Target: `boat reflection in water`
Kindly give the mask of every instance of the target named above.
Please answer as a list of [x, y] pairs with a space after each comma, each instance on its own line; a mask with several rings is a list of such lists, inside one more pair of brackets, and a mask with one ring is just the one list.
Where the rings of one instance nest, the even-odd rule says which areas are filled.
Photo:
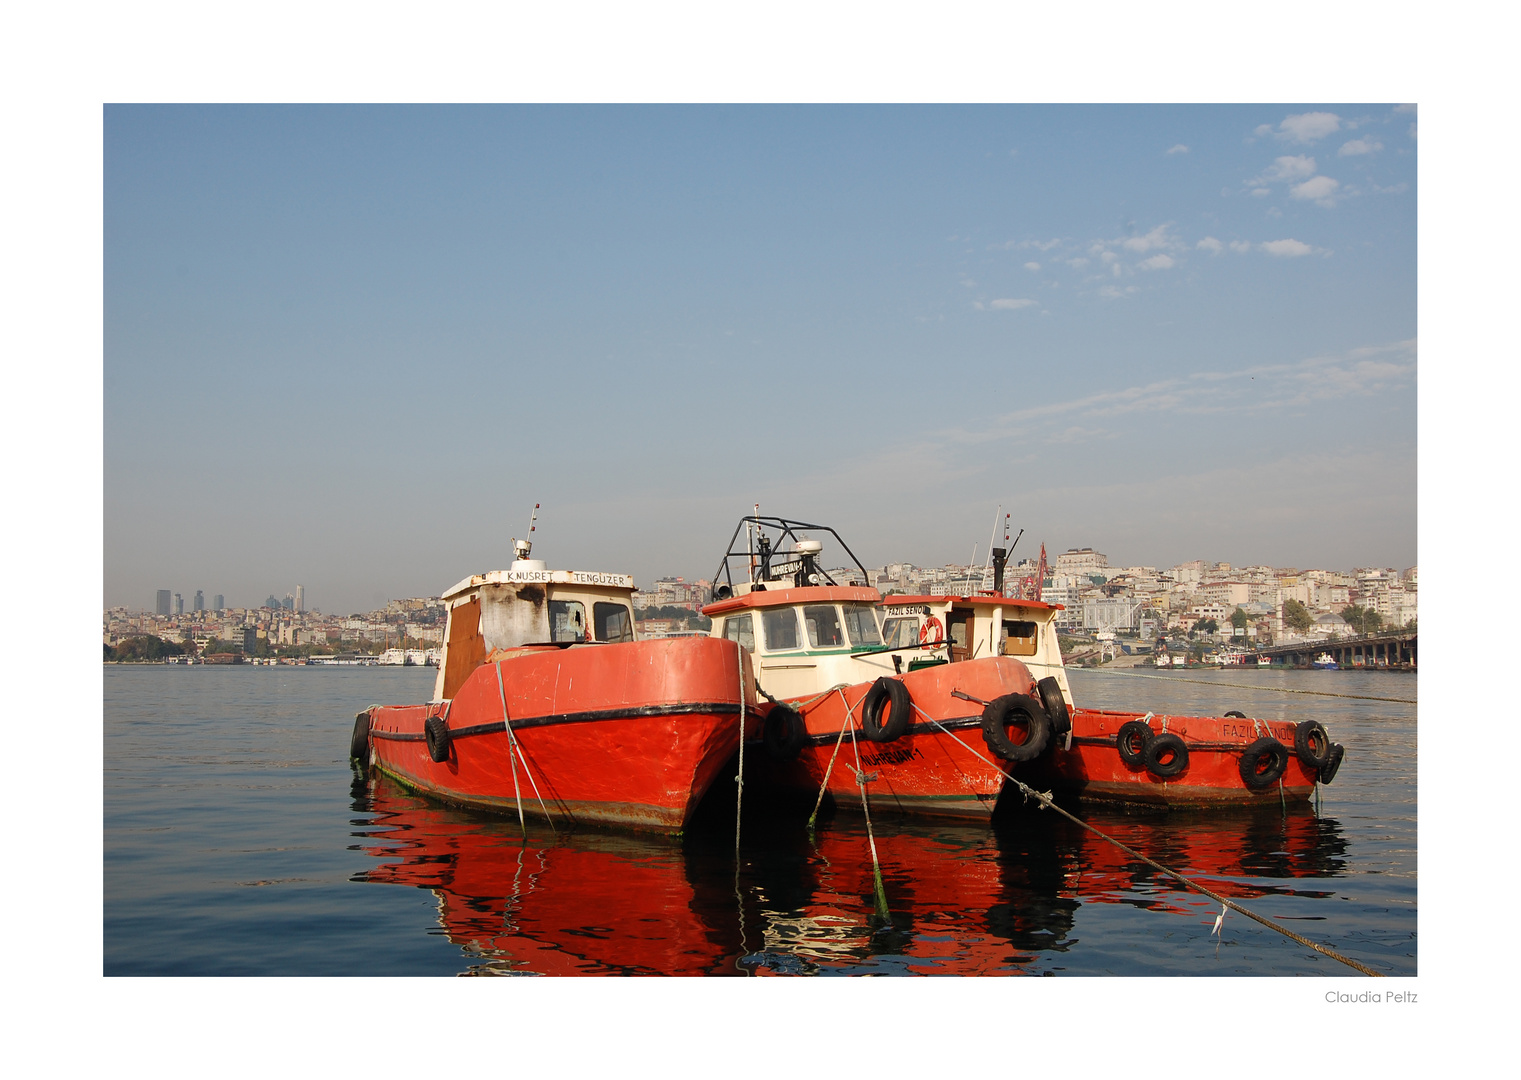
[[[516, 822], [428, 802], [380, 774], [356, 783], [355, 810], [373, 818], [360, 847], [378, 862], [355, 880], [428, 889], [437, 896], [441, 930], [463, 953], [462, 969], [471, 974], [616, 975], [698, 975], [851, 973], [984, 975], [1034, 973], [1067, 967], [1061, 955], [1077, 943], [1076, 922], [1084, 905], [1123, 904], [1156, 912], [1155, 939], [1176, 931], [1180, 915], [1206, 939], [1215, 905], [1051, 812], [1019, 811], [998, 815], [993, 828], [908, 819], [877, 822], [875, 837], [891, 916], [886, 922], [874, 913], [872, 862], [863, 820], [851, 814], [821, 822], [812, 839], [792, 815], [758, 804], [746, 810], [741, 872], [734, 875], [732, 816], [709, 810], [684, 839], [581, 830], [557, 838], [537, 824], [524, 844]], [[1087, 817], [1091, 823], [1150, 858], [1195, 877], [1224, 896], [1245, 899], [1271, 894], [1322, 895], [1307, 884], [1340, 871], [1346, 845], [1335, 822], [1300, 812]], [[1103, 937], [1103, 907], [1083, 915], [1089, 954]]]

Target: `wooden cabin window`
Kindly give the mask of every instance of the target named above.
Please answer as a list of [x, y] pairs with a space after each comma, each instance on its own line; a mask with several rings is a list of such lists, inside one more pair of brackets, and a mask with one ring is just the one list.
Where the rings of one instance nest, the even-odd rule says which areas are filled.
[[1004, 620], [1003, 625], [1004, 640], [1002, 644], [1002, 654], [1010, 656], [1031, 656], [1036, 654], [1038, 641], [1038, 624], [1031, 621], [1014, 621]]
[[882, 645], [882, 641], [873, 609], [866, 605], [844, 605], [843, 610], [846, 630], [851, 644], [856, 647], [874, 647]]
[[837, 610], [833, 605], [811, 605], [803, 607], [803, 615], [811, 648], [836, 648], [844, 645], [844, 633]]
[[549, 600], [548, 605], [550, 628], [550, 641], [556, 643], [581, 643], [586, 641], [586, 618], [584, 605], [577, 601]]
[[607, 602], [596, 602], [593, 608], [596, 640], [607, 642], [631, 642], [635, 640], [631, 613], [626, 605]]
[[753, 653], [755, 649], [753, 614], [747, 613], [742, 615], [730, 616], [724, 622], [723, 635], [726, 640], [737, 642], [745, 651]]
[[767, 651], [795, 649], [799, 647], [798, 625], [795, 609], [789, 608], [778, 608], [763, 611], [762, 620], [765, 647]]

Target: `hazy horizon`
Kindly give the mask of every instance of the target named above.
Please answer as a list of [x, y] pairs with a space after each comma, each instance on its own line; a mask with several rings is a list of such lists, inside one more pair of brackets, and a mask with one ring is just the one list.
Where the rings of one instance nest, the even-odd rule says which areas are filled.
[[108, 106], [105, 111], [105, 605], [149, 610], [159, 587], [248, 607], [305, 584], [308, 605], [338, 614], [437, 592], [470, 573], [506, 566], [535, 502], [542, 503], [534, 553], [554, 567], [630, 571], [638, 582], [710, 575], [739, 517], [752, 509], [834, 526], [868, 567], [901, 560], [932, 566], [984, 558], [997, 505], [1026, 533], [1014, 557], [1093, 546], [1119, 565], [1171, 566], [1189, 559], [1330, 569], [1416, 565], [1416, 112], [1399, 106], [1322, 105], [1150, 107], [289, 107]]

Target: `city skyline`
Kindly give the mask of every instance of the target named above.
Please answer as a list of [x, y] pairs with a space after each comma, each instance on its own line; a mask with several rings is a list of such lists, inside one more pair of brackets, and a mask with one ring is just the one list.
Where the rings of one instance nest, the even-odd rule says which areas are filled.
[[[432, 595], [470, 573], [505, 566], [539, 502], [535, 555], [558, 567], [614, 569], [648, 581], [707, 565], [749, 507], [834, 526], [865, 561], [964, 562], [1001, 504], [1034, 544], [1126, 549], [1134, 564], [1171, 565], [1203, 555], [1240, 564], [1337, 567], [1416, 564], [1415, 337], [1416, 115], [1413, 107], [1328, 104], [1274, 106], [261, 108], [108, 106], [105, 113], [105, 604], [134, 603], [185, 570], [227, 595], [262, 597], [270, 580], [303, 581], [323, 610], [365, 610], [393, 596]], [[211, 417], [241, 448], [182, 455], [183, 427], [165, 417]]]

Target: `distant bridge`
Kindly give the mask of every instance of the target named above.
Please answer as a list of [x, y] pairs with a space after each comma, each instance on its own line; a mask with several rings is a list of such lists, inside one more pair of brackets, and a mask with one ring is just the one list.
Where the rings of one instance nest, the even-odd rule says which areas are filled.
[[1399, 630], [1333, 641], [1313, 642], [1300, 642], [1256, 649], [1256, 657], [1267, 657], [1276, 665], [1295, 667], [1309, 667], [1317, 656], [1328, 653], [1341, 668], [1378, 668], [1413, 671], [1417, 668], [1417, 633], [1413, 630]]

